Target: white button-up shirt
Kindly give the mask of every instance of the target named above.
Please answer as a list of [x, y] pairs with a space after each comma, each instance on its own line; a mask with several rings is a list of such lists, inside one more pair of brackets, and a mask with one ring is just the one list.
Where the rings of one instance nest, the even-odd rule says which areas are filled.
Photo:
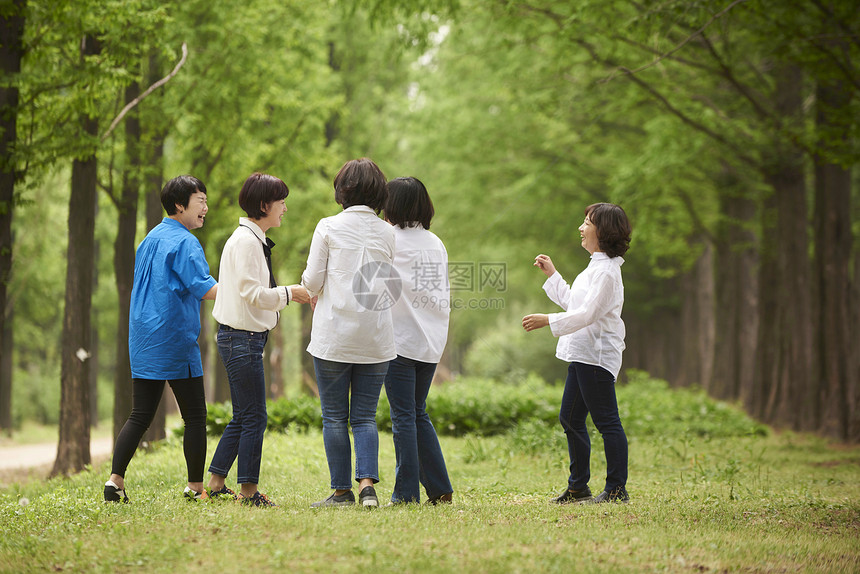
[[391, 308], [397, 288], [390, 275], [396, 241], [393, 227], [378, 217], [370, 207], [359, 205], [348, 208], [336, 215], [322, 219], [317, 225], [313, 235], [306, 268], [302, 275], [302, 283], [311, 297], [319, 296], [313, 315], [311, 340], [307, 350], [312, 356], [325, 360], [348, 363], [369, 364], [388, 361], [396, 357], [393, 332]]
[[439, 363], [447, 341], [450, 309], [450, 296], [447, 252], [441, 240], [419, 223], [416, 227], [401, 228], [395, 225], [396, 249], [394, 259], [394, 267], [400, 276], [402, 287], [401, 295], [392, 308], [396, 351], [398, 355], [414, 360], [429, 363]]
[[287, 286], [270, 287], [270, 276], [262, 245], [266, 242], [265, 234], [253, 220], [242, 216], [238, 227], [227, 241], [222, 252], [219, 268], [219, 285], [212, 314], [218, 323], [246, 331], [261, 332], [272, 329], [278, 323], [278, 311], [284, 308], [290, 301], [290, 292]]
[[550, 328], [554, 336], [559, 337], [556, 356], [566, 362], [579, 362], [602, 367], [617, 377], [620, 371], [626, 331], [621, 316], [624, 299], [624, 293], [621, 273], [622, 257], [611, 258], [602, 252], [594, 252], [587, 268], [577, 276], [572, 285], [568, 286], [558, 271], [544, 282], [543, 288], [551, 300], [563, 308], [566, 312], [549, 315]]

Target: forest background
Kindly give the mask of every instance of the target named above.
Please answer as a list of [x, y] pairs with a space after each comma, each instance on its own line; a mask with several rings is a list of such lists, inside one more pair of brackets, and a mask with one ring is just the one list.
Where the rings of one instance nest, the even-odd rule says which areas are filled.
[[[89, 463], [90, 426], [103, 422], [118, 430], [130, 409], [127, 325], [135, 246], [163, 216], [157, 194], [168, 178], [187, 172], [205, 181], [210, 209], [204, 228], [196, 232], [216, 277], [221, 249], [241, 213], [235, 201], [243, 180], [255, 170], [277, 175], [291, 188], [284, 225], [273, 232], [275, 273], [282, 284], [298, 281], [316, 221], [338, 211], [330, 181], [344, 160], [373, 157], [389, 178], [412, 174], [426, 183], [437, 210], [432, 227], [450, 251], [453, 311], [448, 347], [437, 377], [443, 383], [466, 373], [520, 385], [531, 373], [553, 383], [564, 376], [551, 333], [523, 333], [519, 319], [528, 312], [553, 312], [531, 261], [540, 252], [549, 254], [569, 282], [588, 262], [577, 231], [585, 206], [598, 200], [620, 203], [634, 222], [633, 242], [625, 263], [627, 346], [624, 363], [680, 386], [698, 385], [717, 398], [738, 402], [761, 422], [853, 442], [860, 440], [858, 333], [858, 158], [860, 19], [854, 0], [614, 1], [412, 0], [298, 1], [0, 0], [0, 333], [0, 427], [10, 430], [26, 420], [60, 424], [56, 474], [71, 473]], [[316, 392], [305, 348], [312, 315], [290, 306], [266, 351], [271, 397]], [[209, 303], [203, 305], [201, 342], [210, 401], [227, 400], [227, 381], [212, 343], [215, 328]], [[161, 421], [151, 430], [155, 439], [165, 428]]]

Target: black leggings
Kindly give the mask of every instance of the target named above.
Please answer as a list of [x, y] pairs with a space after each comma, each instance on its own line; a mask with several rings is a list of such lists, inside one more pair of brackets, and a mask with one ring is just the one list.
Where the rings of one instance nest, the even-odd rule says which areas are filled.
[[[203, 482], [207, 443], [206, 438], [206, 407], [203, 380], [203, 376], [184, 379], [168, 380], [175, 396], [184, 422], [184, 453], [187, 466], [188, 482]], [[124, 477], [127, 468], [143, 436], [149, 427], [156, 413], [163, 391], [165, 381], [133, 378], [133, 405], [131, 414], [116, 439], [112, 464], [112, 473]]]

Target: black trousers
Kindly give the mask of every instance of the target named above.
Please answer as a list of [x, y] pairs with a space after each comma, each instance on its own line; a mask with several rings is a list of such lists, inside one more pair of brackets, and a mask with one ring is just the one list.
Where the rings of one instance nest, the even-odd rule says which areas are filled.
[[[189, 482], [203, 482], [207, 443], [206, 438], [206, 417], [207, 413], [203, 381], [203, 376], [184, 379], [168, 380], [177, 402], [184, 422], [184, 453], [186, 461]], [[149, 427], [156, 413], [164, 388], [164, 380], [135, 379], [133, 381], [133, 402], [132, 411], [118, 436], [115, 444], [112, 465], [112, 473], [124, 477], [127, 468], [143, 436]]]

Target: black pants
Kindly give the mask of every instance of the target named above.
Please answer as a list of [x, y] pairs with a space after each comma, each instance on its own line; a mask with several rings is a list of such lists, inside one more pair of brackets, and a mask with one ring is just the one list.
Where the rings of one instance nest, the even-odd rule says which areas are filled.
[[[168, 380], [175, 396], [184, 422], [184, 453], [187, 466], [188, 482], [203, 482], [207, 443], [206, 438], [206, 407], [203, 380], [203, 376], [184, 379]], [[164, 380], [134, 379], [133, 380], [133, 404], [132, 411], [117, 438], [115, 445], [112, 466], [112, 473], [124, 477], [127, 468], [143, 436], [149, 427], [156, 413], [164, 388]]]

